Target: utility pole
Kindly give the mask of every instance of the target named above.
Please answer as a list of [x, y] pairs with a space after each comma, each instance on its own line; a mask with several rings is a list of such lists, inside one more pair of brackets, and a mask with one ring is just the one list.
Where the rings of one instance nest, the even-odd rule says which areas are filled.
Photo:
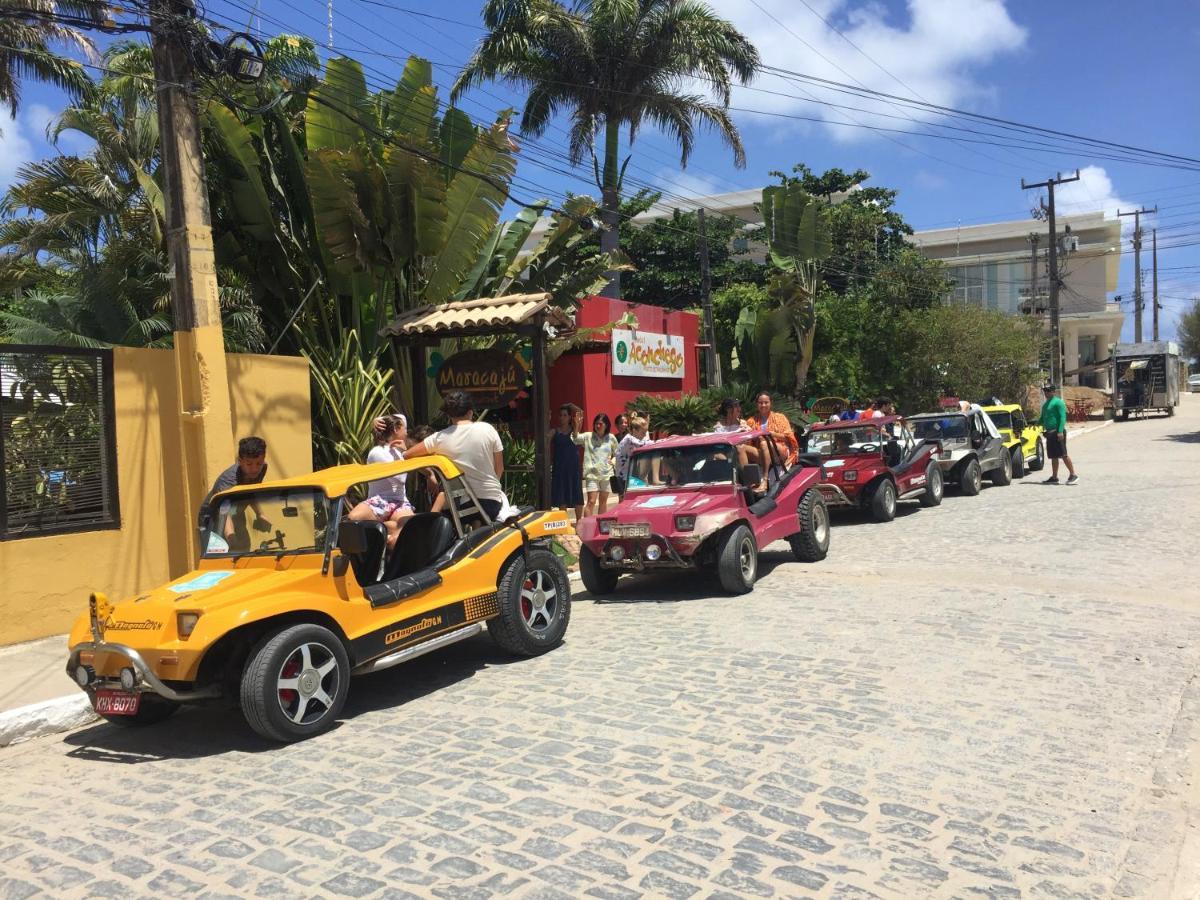
[[698, 218], [698, 248], [701, 274], [700, 289], [705, 331], [705, 341], [709, 344], [706, 356], [706, 382], [708, 387], [719, 387], [723, 384], [717, 352], [711, 295], [711, 277], [706, 225], [706, 214], [704, 208], [699, 208], [697, 212]]
[[1142, 285], [1142, 269], [1140, 265], [1140, 255], [1142, 244], [1142, 231], [1139, 218], [1143, 214], [1157, 213], [1157, 206], [1153, 209], [1147, 209], [1143, 207], [1137, 210], [1117, 213], [1118, 217], [1134, 216], [1135, 226], [1134, 230], [1133, 243], [1135, 254], [1135, 290], [1134, 295], [1135, 317], [1134, 324], [1135, 328], [1134, 341], [1140, 343], [1143, 339], [1143, 319], [1144, 299]]
[[1051, 364], [1051, 383], [1061, 388], [1062, 368], [1062, 348], [1060, 336], [1059, 280], [1057, 245], [1055, 201], [1054, 189], [1058, 185], [1080, 180], [1079, 169], [1073, 176], [1065, 178], [1059, 173], [1043, 182], [1027, 184], [1022, 178], [1021, 184], [1024, 191], [1043, 187], [1048, 189], [1048, 202], [1044, 207], [1048, 216], [1049, 241], [1048, 246], [1050, 322], [1052, 343]]
[[1152, 269], [1153, 273], [1152, 280], [1153, 299], [1152, 316], [1152, 333], [1154, 342], [1159, 340], [1159, 311], [1160, 307], [1158, 293], [1157, 243], [1157, 230], [1155, 227], [1152, 231]]
[[1040, 240], [1040, 234], [1036, 232], [1031, 232], [1028, 237], [1031, 247], [1030, 287], [1029, 286], [1030, 298], [1030, 310], [1031, 314], [1037, 314], [1038, 264], [1038, 247]]
[[233, 437], [226, 363], [199, 124], [193, 89], [195, 74], [189, 43], [195, 9], [190, 0], [151, 0], [152, 48], [162, 160], [171, 301], [174, 319], [174, 345], [183, 479], [182, 490], [187, 519], [185, 531], [191, 564], [198, 556], [197, 523], [200, 504], [213, 480], [231, 461]]

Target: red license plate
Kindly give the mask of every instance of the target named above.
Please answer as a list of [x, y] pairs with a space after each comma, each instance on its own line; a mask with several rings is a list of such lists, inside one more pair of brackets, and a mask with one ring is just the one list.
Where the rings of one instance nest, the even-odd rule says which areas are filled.
[[137, 714], [140, 702], [140, 694], [106, 689], [98, 689], [96, 693], [94, 704], [95, 711], [100, 714], [131, 716]]

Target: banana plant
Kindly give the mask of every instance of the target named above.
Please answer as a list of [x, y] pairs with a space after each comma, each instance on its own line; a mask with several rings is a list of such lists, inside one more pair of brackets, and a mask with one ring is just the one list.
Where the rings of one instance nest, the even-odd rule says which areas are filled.
[[815, 302], [821, 283], [821, 261], [831, 253], [831, 242], [823, 206], [819, 200], [792, 183], [764, 188], [761, 203], [770, 264], [774, 271], [767, 285], [771, 305], [761, 310], [743, 309], [735, 329], [739, 358], [755, 383], [773, 385], [791, 394], [796, 394], [803, 388], [812, 360], [816, 321]]

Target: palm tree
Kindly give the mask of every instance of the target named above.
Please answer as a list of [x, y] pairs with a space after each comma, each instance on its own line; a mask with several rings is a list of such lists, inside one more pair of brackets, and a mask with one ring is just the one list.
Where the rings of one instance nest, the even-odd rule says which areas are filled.
[[21, 98], [21, 79], [29, 78], [55, 85], [74, 97], [79, 97], [90, 83], [85, 71], [78, 62], [59, 55], [50, 48], [56, 45], [94, 60], [98, 56], [94, 43], [76, 27], [62, 20], [69, 19], [84, 25], [104, 23], [108, 18], [108, 5], [91, 0], [0, 0], [0, 103], [8, 105], [11, 115], [15, 116]]
[[[744, 35], [700, 0], [577, 0], [570, 10], [556, 0], [486, 0], [482, 16], [488, 31], [452, 87], [452, 101], [470, 88], [494, 79], [528, 91], [521, 122], [521, 132], [535, 137], [544, 134], [552, 118], [561, 111], [570, 115], [569, 159], [575, 165], [591, 154], [602, 198], [601, 250], [612, 252], [617, 250], [620, 188], [628, 157], [620, 163], [620, 130], [627, 126], [631, 145], [644, 122], [659, 127], [680, 145], [682, 167], [686, 165], [694, 147], [697, 126], [712, 128], [731, 149], [738, 167], [746, 165], [740, 135], [728, 113], [733, 81], [749, 83], [759, 66], [759, 53]], [[614, 271], [606, 294], [619, 295], [619, 275]], [[603, 135], [603, 164], [596, 158], [595, 140]], [[687, 90], [697, 82], [705, 86], [708, 96]]]

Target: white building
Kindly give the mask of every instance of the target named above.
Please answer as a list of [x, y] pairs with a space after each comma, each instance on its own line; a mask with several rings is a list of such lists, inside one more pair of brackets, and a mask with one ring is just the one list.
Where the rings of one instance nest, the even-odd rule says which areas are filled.
[[[1119, 221], [1099, 212], [1059, 217], [1060, 318], [1064, 382], [1109, 389], [1107, 367], [1095, 365], [1107, 361], [1109, 345], [1119, 341], [1125, 317], [1118, 304], [1108, 302], [1108, 295], [1116, 290], [1120, 260], [1121, 230]], [[1047, 224], [1029, 219], [915, 232], [909, 240], [927, 256], [944, 261], [954, 282], [953, 299], [1011, 313], [1030, 312], [1040, 315], [1048, 326]]]

